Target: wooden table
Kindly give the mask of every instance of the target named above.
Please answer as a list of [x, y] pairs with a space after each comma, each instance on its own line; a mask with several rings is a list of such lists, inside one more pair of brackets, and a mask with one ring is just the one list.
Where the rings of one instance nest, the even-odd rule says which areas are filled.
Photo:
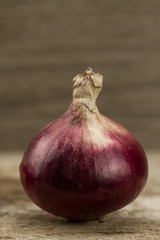
[[105, 222], [101, 223], [96, 221], [81, 223], [74, 223], [51, 215], [43, 211], [36, 206], [28, 199], [21, 186], [19, 179], [18, 167], [22, 157], [22, 153], [18, 152], [0, 153], [0, 239], [32, 240], [41, 239], [51, 240], [68, 239], [80, 240], [81, 239], [92, 240], [128, 239], [132, 240], [141, 239], [150, 240], [154, 239], [156, 240], [160, 239], [160, 200], [159, 196], [160, 192], [160, 167], [159, 152], [152, 151], [148, 151], [147, 154], [149, 162], [149, 170], [150, 170], [148, 182], [142, 194], [130, 205], [119, 211], [106, 216]]

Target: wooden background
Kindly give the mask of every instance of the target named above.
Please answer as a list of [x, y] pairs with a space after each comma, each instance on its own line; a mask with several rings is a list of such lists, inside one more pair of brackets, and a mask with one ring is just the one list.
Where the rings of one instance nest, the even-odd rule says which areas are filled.
[[98, 101], [99, 108], [102, 113], [124, 125], [136, 136], [145, 148], [158, 148], [160, 140], [160, 19], [160, 1], [156, 0], [141, 1], [137, 0], [80, 0], [40, 0], [36, 1], [26, 0], [0, 0], [0, 150], [10, 150], [23, 149], [34, 134], [42, 127], [59, 116], [67, 110], [72, 98], [72, 78], [78, 73], [82, 73], [89, 65], [96, 72], [104, 74], [104, 86]]

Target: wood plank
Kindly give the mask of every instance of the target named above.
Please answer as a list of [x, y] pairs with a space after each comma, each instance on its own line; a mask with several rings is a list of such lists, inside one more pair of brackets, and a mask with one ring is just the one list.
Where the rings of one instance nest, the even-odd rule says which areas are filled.
[[49, 240], [54, 239], [58, 240], [64, 239], [77, 240], [81, 239], [92, 240], [104, 239], [115, 240], [120, 240], [124, 239], [129, 240], [139, 239], [150, 240], [159, 240], [160, 232], [160, 201], [159, 197], [160, 191], [159, 187], [160, 183], [159, 173], [160, 165], [159, 156], [160, 152], [152, 151], [148, 151], [147, 154], [149, 162], [149, 176], [147, 184], [144, 190], [138, 198], [132, 203], [121, 210], [111, 214], [107, 215], [104, 223], [101, 223], [94, 221], [83, 223], [73, 223], [61, 218], [56, 217], [43, 211], [33, 204], [27, 197], [23, 190], [19, 180], [18, 166], [19, 166], [23, 152], [0, 152], [0, 207], [0, 239], [33, 240], [40, 239], [44, 239]]
[[125, 0], [121, 4], [118, 0], [82, 1], [53, 1], [49, 0], [36, 2], [24, 0], [0, 0], [0, 106], [1, 110], [0, 123], [0, 149], [21, 149], [25, 147], [32, 135], [44, 125], [60, 116], [67, 108], [71, 101], [72, 78], [76, 73], [81, 73], [90, 65], [94, 71], [101, 72], [104, 76], [104, 87], [98, 100], [98, 104], [101, 112], [126, 126], [142, 143], [146, 147], [158, 148], [160, 139], [160, 96], [159, 92], [160, 86], [160, 70], [159, 66], [160, 56], [160, 49], [159, 45], [160, 37], [159, 25], [160, 19], [160, 4], [159, 0], [140, 2], [136, 0], [129, 1]]

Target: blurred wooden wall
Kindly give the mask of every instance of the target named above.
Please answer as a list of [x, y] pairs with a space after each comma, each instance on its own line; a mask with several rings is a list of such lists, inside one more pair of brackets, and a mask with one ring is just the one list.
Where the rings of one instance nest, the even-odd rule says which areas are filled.
[[145, 148], [158, 148], [160, 141], [160, 1], [156, 0], [141, 1], [137, 0], [80, 0], [44, 0], [33, 1], [29, 0], [0, 0], [0, 146], [1, 150], [23, 149], [34, 134], [43, 126], [59, 117], [68, 107], [72, 99], [72, 78], [78, 73], [82, 73], [89, 65], [96, 72], [104, 74], [104, 86], [97, 103], [101, 112], [111, 118], [119, 122], [129, 129], [139, 140]]

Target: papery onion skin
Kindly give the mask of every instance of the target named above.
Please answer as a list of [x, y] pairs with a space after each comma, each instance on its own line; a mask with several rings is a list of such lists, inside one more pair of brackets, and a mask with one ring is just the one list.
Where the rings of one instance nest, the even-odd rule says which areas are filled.
[[79, 110], [76, 110], [77, 104], [73, 101], [67, 112], [54, 122], [44, 128], [34, 137], [24, 155], [20, 168], [21, 181], [26, 192], [33, 202], [46, 211], [61, 217], [76, 221], [83, 221], [100, 219], [104, 215], [123, 207], [134, 200], [142, 190], [147, 180], [148, 172], [147, 160], [144, 151], [136, 139], [123, 127], [119, 124], [100, 114], [97, 110], [91, 111], [87, 109], [89, 105], [80, 104]]

